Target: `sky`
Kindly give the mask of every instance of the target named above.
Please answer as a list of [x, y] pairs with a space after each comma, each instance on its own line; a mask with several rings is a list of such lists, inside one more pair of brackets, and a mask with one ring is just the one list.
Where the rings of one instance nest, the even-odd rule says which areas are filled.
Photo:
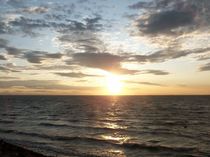
[[173, 95], [210, 94], [210, 0], [122, 0], [118, 1], [108, 0], [19, 0], [0, 0], [0, 94], [47, 95], [102, 95], [110, 94], [115, 90], [109, 88], [116, 88], [120, 85], [120, 90], [115, 94], [130, 95]]

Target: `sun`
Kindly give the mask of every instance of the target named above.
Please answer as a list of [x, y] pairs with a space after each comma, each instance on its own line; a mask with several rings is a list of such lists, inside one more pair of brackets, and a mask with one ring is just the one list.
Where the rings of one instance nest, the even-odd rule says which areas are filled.
[[108, 74], [106, 78], [107, 82], [107, 88], [109, 92], [109, 94], [113, 95], [117, 95], [121, 93], [122, 91], [122, 83], [119, 76], [112, 74]]

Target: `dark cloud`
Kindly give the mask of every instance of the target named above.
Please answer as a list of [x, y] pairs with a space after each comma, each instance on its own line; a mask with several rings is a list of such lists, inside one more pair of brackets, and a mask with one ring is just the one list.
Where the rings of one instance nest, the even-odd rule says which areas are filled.
[[140, 2], [142, 1], [138, 2], [134, 4], [127, 6], [131, 9], [140, 9], [151, 8], [152, 7], [152, 3], [150, 2]]
[[134, 70], [132, 70], [126, 69], [121, 67], [121, 62], [126, 59], [126, 57], [112, 54], [108, 53], [74, 53], [76, 54], [72, 54], [72, 60], [69, 60], [65, 62], [68, 64], [74, 64], [87, 67], [94, 68], [102, 69], [108, 71], [116, 73], [127, 74], [133, 74], [139, 71]]
[[24, 52], [22, 51], [24, 50], [13, 47], [7, 47], [5, 48], [7, 52], [9, 55], [18, 56]]
[[106, 51], [106, 47], [102, 40], [99, 39], [93, 32], [85, 31], [83, 33], [79, 33], [65, 34], [59, 37], [58, 36], [58, 41], [59, 41], [61, 45], [71, 45], [66, 47], [68, 53], [69, 52], [80, 52], [93, 53], [97, 53]]
[[[26, 59], [27, 61], [31, 63], [35, 63], [39, 64], [43, 62], [42, 61], [49, 59], [61, 59], [63, 55], [64, 54], [58, 53], [51, 53], [44, 51], [36, 51], [25, 49], [20, 49], [15, 47], [7, 46], [8, 44], [7, 40], [1, 39], [0, 40], [0, 48], [4, 48], [7, 52], [7, 54], [12, 56], [16, 58]], [[2, 60], [6, 60], [6, 58], [2, 55], [0, 55], [0, 59]]]
[[210, 54], [208, 53], [204, 54], [201, 55], [196, 57], [198, 61], [200, 61], [209, 60], [210, 58]]
[[160, 75], [168, 75], [171, 73], [161, 70], [153, 70], [149, 69], [151, 70], [142, 70], [141, 73], [146, 74]]
[[[65, 15], [61, 14], [57, 14], [51, 13], [53, 14], [47, 14], [43, 16], [37, 17], [30, 17], [21, 15], [7, 22], [3, 20], [0, 20], [0, 33], [24, 33], [24, 35], [28, 35], [32, 37], [39, 35], [36, 31], [43, 29], [51, 29], [63, 34], [71, 33], [74, 32], [78, 34], [83, 32], [86, 31], [96, 32], [97, 31], [102, 30], [102, 24], [100, 24], [101, 16], [97, 15], [96, 15], [92, 17], [88, 17], [81, 20], [74, 20], [70, 19]], [[42, 10], [42, 11], [49, 9], [45, 7], [31, 7], [33, 8], [28, 8], [21, 11], [31, 10], [31, 12], [37, 12]]]
[[0, 60], [8, 60], [4, 57], [6, 56], [0, 55]]
[[4, 48], [7, 47], [8, 43], [8, 41], [4, 39], [1, 39], [0, 37], [0, 48]]
[[45, 54], [44, 58], [52, 58], [59, 59], [64, 55], [60, 53], [48, 53], [46, 54]]
[[186, 56], [192, 54], [196, 54], [205, 53], [209, 51], [210, 49], [210, 47], [206, 47], [208, 48], [201, 48], [189, 50], [178, 50], [174, 48], [170, 48], [158, 51], [154, 53], [147, 55], [138, 55], [130, 56], [134, 59], [133, 60], [143, 63], [148, 62], [162, 62], [172, 59], [174, 59]]
[[89, 31], [94, 32], [102, 30], [102, 24], [99, 23], [101, 19], [101, 16], [98, 15], [94, 17], [89, 17], [82, 20], [83, 21], [71, 20], [67, 20], [65, 21], [69, 23], [68, 24], [64, 24], [60, 25], [62, 27], [59, 27], [58, 32], [65, 34], [66, 33], [70, 33], [74, 32], [77, 33], [81, 33], [85, 31]]
[[188, 12], [172, 10], [173, 11], [167, 11], [154, 14], [150, 15], [149, 17], [144, 20], [141, 18], [136, 21], [137, 23], [137, 27], [139, 28], [140, 32], [142, 32], [146, 34], [155, 34], [159, 33], [163, 34], [166, 33], [168, 34], [173, 33], [174, 29], [179, 27], [189, 25], [193, 23], [194, 18], [192, 14], [193, 13]]
[[31, 51], [26, 53], [21, 57], [27, 60], [27, 61], [31, 63], [35, 63], [39, 64], [42, 63], [43, 60], [50, 59], [60, 59], [63, 55], [59, 53], [56, 53], [52, 54], [54, 53], [51, 54], [47, 52], [43, 51]]
[[[40, 64], [43, 60], [50, 59], [58, 59], [62, 58], [63, 54], [59, 53], [51, 53], [44, 51], [36, 51], [25, 49], [21, 49], [14, 47], [8, 46], [8, 41], [3, 39], [0, 39], [0, 48], [4, 48], [7, 52], [7, 54], [15, 57], [16, 58], [26, 59], [28, 62], [33, 63], [38, 63]], [[0, 59], [3, 60], [7, 59], [4, 56], [0, 55]]]
[[5, 72], [19, 72], [21, 71], [11, 69], [4, 66], [0, 66], [0, 71]]
[[148, 82], [140, 81], [126, 81], [126, 83], [138, 84], [143, 85], [157, 86], [165, 86], [165, 85], [157, 83]]
[[201, 29], [209, 26], [210, 22], [209, 20], [210, 14], [210, 1], [206, 0], [199, 0], [201, 1], [193, 0], [175, 0], [171, 1], [167, 0], [152, 0], [154, 1], [143, 2], [139, 2], [129, 6], [129, 8], [134, 9], [144, 9], [144, 14], [139, 17], [140, 18], [135, 21], [137, 28], [138, 26], [139, 33], [152, 35], [165, 34], [169, 35], [172, 34], [177, 34], [177, 35], [191, 32], [195, 30]]
[[29, 53], [24, 54], [23, 58], [27, 59], [28, 62], [33, 63], [39, 63], [40, 64], [43, 60], [42, 56], [43, 58], [43, 52], [38, 51], [34, 51]]
[[70, 72], [68, 73], [59, 72], [55, 73], [55, 74], [66, 77], [80, 78], [85, 77], [97, 77], [100, 75], [94, 75], [86, 74], [78, 72]]
[[10, 30], [8, 26], [3, 22], [1, 20], [1, 16], [0, 19], [0, 34], [4, 34], [9, 32]]
[[37, 33], [35, 32], [34, 31], [38, 29], [49, 28], [50, 26], [50, 25], [46, 20], [42, 19], [33, 19], [21, 16], [20, 18], [17, 18], [9, 23], [13, 30], [13, 32], [22, 32], [26, 35], [33, 36], [37, 36]]
[[73, 53], [73, 58], [74, 62], [80, 65], [85, 66], [91, 67], [111, 70], [112, 69], [115, 67], [120, 67], [120, 62], [124, 60], [124, 57], [118, 56], [119, 55], [115, 55], [108, 53], [75, 53], [74, 55]]
[[199, 70], [202, 71], [210, 71], [210, 63], [208, 63], [206, 64], [202, 66], [201, 66]]

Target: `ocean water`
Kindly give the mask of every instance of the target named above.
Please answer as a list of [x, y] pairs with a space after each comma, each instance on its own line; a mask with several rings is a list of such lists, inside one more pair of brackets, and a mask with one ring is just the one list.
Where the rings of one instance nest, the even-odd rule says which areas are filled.
[[106, 96], [0, 96], [0, 138], [10, 142], [41, 153], [60, 157], [75, 156], [94, 156], [99, 157], [103, 156], [112, 157], [206, 157], [210, 156], [210, 96], [122, 96], [118, 97]]

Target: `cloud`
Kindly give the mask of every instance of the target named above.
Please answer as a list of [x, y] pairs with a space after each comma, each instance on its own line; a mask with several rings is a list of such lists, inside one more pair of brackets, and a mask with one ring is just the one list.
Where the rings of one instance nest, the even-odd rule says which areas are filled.
[[142, 69], [141, 74], [147, 74], [160, 75], [169, 75], [170, 73], [165, 71], [159, 70], [154, 70], [148, 69], [150, 70], [143, 70]]
[[[1, 17], [0, 15], [0, 33], [24, 33], [24, 35], [29, 35], [27, 36], [35, 37], [39, 35], [36, 31], [46, 29], [51, 29], [56, 31], [62, 34], [65, 34], [74, 32], [78, 34], [80, 32], [89, 31], [94, 32], [102, 30], [102, 24], [100, 24], [101, 16], [97, 15], [95, 15], [92, 17], [87, 17], [80, 20], [76, 20], [70, 19], [68, 18], [67, 14], [65, 15], [58, 13], [51, 13], [50, 11], [50, 13], [38, 16], [17, 15], [13, 18], [8, 19], [8, 17]], [[34, 7], [23, 8], [20, 12], [35, 13], [42, 13], [47, 12], [48, 8], [46, 7], [36, 7], [32, 6]], [[64, 12], [64, 10], [61, 11]]]
[[8, 27], [5, 23], [1, 21], [1, 16], [0, 19], [0, 34], [4, 34], [9, 32], [9, 28]]
[[58, 82], [60, 81], [52, 80], [12, 80], [8, 81], [0, 81], [0, 88], [4, 88], [21, 87], [33, 89], [42, 89], [49, 90], [47, 89], [58, 90], [87, 90], [98, 89], [99, 87], [81, 86], [73, 86], [63, 85]]
[[113, 69], [114, 67], [118, 67], [120, 66], [120, 62], [123, 61], [124, 58], [120, 56], [111, 54], [109, 53], [76, 53], [74, 54], [73, 55], [73, 61], [78, 64], [84, 66], [98, 68], [109, 70]]
[[18, 79], [18, 77], [6, 76], [1, 76], [0, 79], [4, 80], [7, 79], [5, 80], [10, 79]]
[[202, 71], [210, 71], [210, 63], [208, 63], [206, 64], [202, 66], [201, 66], [199, 70]]
[[67, 52], [75, 53], [76, 52], [96, 53], [97, 53], [106, 51], [106, 47], [103, 41], [99, 39], [95, 33], [89, 31], [85, 31], [81, 33], [70, 33], [64, 34], [58, 37], [57, 39], [60, 45], [65, 48]]
[[24, 0], [9, 0], [5, 1], [8, 2], [6, 3], [14, 7], [20, 7], [24, 6], [24, 5], [26, 1]]
[[49, 9], [47, 7], [39, 6], [35, 6], [31, 7], [27, 7], [20, 10], [21, 14], [23, 11], [24, 13], [35, 14], [40, 14], [48, 12]]
[[54, 73], [61, 76], [70, 77], [77, 78], [90, 77], [97, 77], [100, 75], [94, 75], [86, 74], [78, 72], [68, 72], [70, 73], [56, 72], [58, 73]]
[[7, 47], [8, 41], [5, 39], [1, 39], [0, 37], [0, 48], [4, 48]]
[[138, 2], [128, 6], [130, 9], [138, 9], [151, 8], [152, 3], [150, 2], [140, 2], [142, 1]]
[[145, 19], [140, 18], [137, 20], [136, 21], [137, 26], [139, 29], [139, 31], [145, 34], [159, 34], [157, 33], [165, 34], [163, 33], [170, 34], [176, 33], [178, 32], [174, 29], [181, 27], [182, 26], [186, 26], [192, 24], [194, 20], [192, 13], [188, 12], [172, 10], [173, 11], [166, 11], [158, 13], [153, 14], [148, 17]]
[[154, 1], [143, 2], [139, 2], [129, 6], [130, 9], [140, 9], [138, 10], [144, 9], [144, 14], [139, 17], [135, 22], [140, 34], [150, 35], [154, 35], [155, 36], [159, 34], [174, 35], [179, 35], [192, 32], [199, 29], [200, 30], [209, 26], [210, 24], [209, 18], [210, 14], [210, 1], [206, 0], [199, 0], [201, 1], [193, 0], [175, 0], [171, 1], [165, 0], [152, 0]]
[[179, 50], [174, 47], [171, 48], [163, 49], [148, 55], [134, 55], [130, 57], [134, 59], [133, 60], [141, 63], [152, 62], [163, 62], [169, 60], [178, 58], [187, 56], [193, 54], [199, 54], [208, 52], [210, 49], [210, 47], [202, 48], [192, 49], [183, 50]]
[[98, 15], [94, 17], [89, 17], [82, 20], [83, 21], [73, 20], [67, 20], [67, 23], [62, 23], [58, 24], [54, 23], [48, 24], [56, 28], [59, 26], [59, 30], [58, 28], [57, 31], [63, 34], [71, 33], [75, 33], [74, 32], [78, 34], [80, 33], [87, 32], [87, 31], [90, 32], [94, 32], [102, 30], [102, 24], [99, 23], [101, 19], [102, 18]]
[[[3, 39], [0, 39], [0, 48], [2, 48], [6, 50], [8, 55], [10, 55], [16, 58], [25, 59], [30, 63], [42, 64], [42, 61], [49, 59], [60, 59], [62, 58], [64, 54], [58, 53], [51, 53], [44, 51], [40, 51], [25, 49], [20, 49], [15, 47], [9, 46], [8, 45], [8, 41]], [[0, 59], [2, 60], [6, 60], [6, 58], [4, 56], [0, 55]]]
[[37, 65], [32, 67], [31, 70], [70, 70], [71, 69], [78, 70], [78, 67], [73, 65], [67, 65], [63, 64], [65, 65], [61, 64], [62, 65], [58, 64], [60, 65], [55, 64], [49, 65], [51, 64], [45, 65], [47, 64], [39, 64]]
[[4, 57], [6, 56], [0, 55], [0, 60], [8, 60]]
[[143, 85], [157, 86], [165, 86], [165, 85], [157, 83], [148, 82], [140, 81], [126, 81], [126, 83], [138, 84]]
[[29, 53], [24, 54], [23, 58], [27, 59], [27, 61], [31, 63], [35, 63], [40, 64], [43, 60], [42, 56], [43, 58], [43, 52], [38, 51], [34, 51]]
[[7, 52], [9, 55], [18, 56], [24, 52], [22, 51], [24, 50], [13, 47], [7, 47], [5, 48]]
[[10, 27], [12, 27], [14, 33], [15, 32], [22, 32], [26, 35], [32, 36], [36, 36], [38, 34], [34, 32], [34, 30], [46, 28], [49, 28], [50, 26], [48, 22], [46, 20], [42, 19], [34, 19], [21, 16], [18, 18], [14, 19], [14, 20], [9, 22]]
[[19, 72], [21, 71], [11, 69], [4, 66], [0, 66], [0, 71], [5, 72]]
[[39, 64], [42, 63], [43, 60], [50, 59], [60, 59], [63, 55], [59, 53], [49, 54], [48, 52], [42, 51], [30, 51], [26, 53], [21, 57], [24, 58], [29, 62], [31, 63], [35, 63]]
[[78, 3], [85, 3], [89, 1], [90, 0], [78, 0]]
[[73, 64], [88, 67], [92, 68], [96, 68], [104, 70], [111, 72], [123, 74], [133, 74], [139, 72], [136, 70], [132, 70], [126, 69], [121, 67], [121, 62], [126, 59], [126, 57], [112, 54], [108, 53], [74, 53], [76, 54], [72, 54], [72, 59], [65, 62], [68, 64]]

